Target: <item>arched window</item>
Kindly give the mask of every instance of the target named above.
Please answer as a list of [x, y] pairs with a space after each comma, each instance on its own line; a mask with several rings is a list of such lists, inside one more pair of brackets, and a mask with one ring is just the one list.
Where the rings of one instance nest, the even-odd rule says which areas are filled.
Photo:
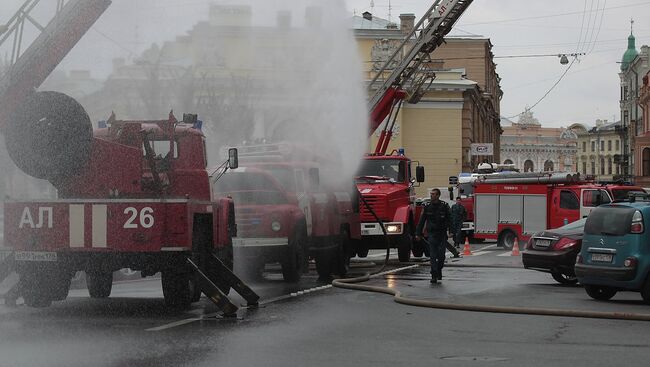
[[524, 163], [524, 172], [533, 172], [534, 170], [534, 165], [532, 161], [530, 160], [526, 160]]
[[513, 161], [509, 159], [506, 159], [504, 162], [504, 164], [513, 164]]
[[546, 160], [544, 164], [544, 171], [553, 171], [554, 169], [554, 163], [550, 160]]
[[643, 149], [642, 158], [642, 170], [643, 176], [650, 176], [650, 148], [645, 148]]

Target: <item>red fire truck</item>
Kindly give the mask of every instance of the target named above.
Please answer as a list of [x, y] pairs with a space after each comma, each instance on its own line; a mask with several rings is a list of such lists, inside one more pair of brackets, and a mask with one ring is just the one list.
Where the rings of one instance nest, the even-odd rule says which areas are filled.
[[472, 1], [468, 0], [436, 0], [409, 34], [368, 84], [368, 90], [370, 94], [370, 130], [371, 135], [386, 119], [374, 152], [365, 157], [357, 181], [357, 187], [361, 196], [359, 206], [361, 238], [352, 240], [352, 253], [364, 258], [370, 249], [386, 249], [386, 242], [378, 240], [386, 232], [390, 239], [389, 245], [398, 249], [399, 261], [409, 261], [412, 249], [415, 256], [421, 256], [423, 250], [420, 243], [413, 247], [412, 239], [420, 211], [416, 210], [414, 184], [424, 182], [424, 167], [417, 165], [416, 174], [412, 176], [412, 161], [404, 155], [403, 150], [386, 154], [396, 120], [404, 101], [413, 104], [418, 103], [435, 78], [435, 73], [431, 68], [431, 53], [443, 42], [446, 35]]
[[[186, 306], [199, 299], [201, 290], [226, 313], [232, 313], [238, 309], [226, 296], [231, 287], [240, 293], [252, 305], [260, 298], [232, 273], [232, 238], [236, 231], [233, 201], [227, 198], [212, 200], [206, 160], [204, 137], [196, 122], [196, 115], [188, 115], [180, 122], [170, 112], [169, 119], [154, 121], [120, 121], [111, 116], [105, 126], [94, 131], [87, 113], [77, 101], [61, 93], [34, 91], [111, 2], [103, 0], [72, 0], [63, 7], [42, 33], [9, 70], [0, 83], [0, 109], [4, 118], [3, 130], [9, 154], [19, 168], [29, 175], [50, 181], [58, 191], [59, 199], [10, 202], [4, 204], [4, 245], [0, 272], [1, 280], [14, 270], [20, 279], [9, 293], [9, 303], [21, 296], [28, 306], [44, 307], [67, 297], [71, 278], [78, 271], [86, 271], [90, 297], [107, 298], [111, 292], [113, 271], [124, 268], [141, 271], [144, 276], [161, 272], [164, 300], [170, 306]], [[234, 168], [237, 164], [236, 151], [232, 151], [229, 162]]]
[[237, 257], [249, 272], [259, 273], [265, 263], [280, 262], [285, 281], [297, 281], [306, 267], [308, 258], [314, 258], [319, 278], [328, 279], [333, 273], [342, 275], [346, 273], [347, 259], [345, 246], [351, 230], [357, 230], [358, 237], [358, 220], [354, 226], [349, 223], [359, 217], [353, 214], [351, 194], [338, 184], [320, 175], [322, 169], [330, 177], [336, 177], [336, 168], [326, 159], [319, 159], [306, 149], [302, 149], [296, 144], [281, 143], [277, 144], [251, 145], [237, 147], [240, 155], [240, 167], [225, 174], [215, 185], [215, 194], [234, 198], [238, 229], [238, 237], [234, 239], [234, 246]]
[[542, 230], [556, 228], [587, 216], [592, 209], [596, 206], [625, 198], [630, 191], [644, 192], [642, 188], [634, 186], [614, 185], [598, 185], [580, 178], [579, 174], [555, 173], [523, 173], [504, 176], [483, 176], [473, 184], [474, 238], [497, 240], [497, 245], [511, 250], [517, 238], [521, 246], [534, 233]]

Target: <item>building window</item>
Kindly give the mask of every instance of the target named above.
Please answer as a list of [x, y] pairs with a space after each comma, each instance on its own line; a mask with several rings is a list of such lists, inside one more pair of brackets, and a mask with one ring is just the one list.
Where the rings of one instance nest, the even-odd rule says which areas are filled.
[[617, 140], [615, 142], [615, 150], [618, 151], [620, 150], [620, 142], [621, 141]]
[[620, 166], [618, 163], [616, 166], [616, 174], [619, 175], [620, 173]]
[[591, 143], [591, 152], [595, 152], [595, 143], [593, 140]]
[[581, 171], [583, 174], [587, 174], [587, 162], [583, 161], [582, 164], [582, 171]]
[[585, 152], [586, 152], [587, 148], [586, 147], [586, 142], [582, 142], [582, 151]]
[[506, 159], [504, 162], [504, 164], [509, 164], [507, 165], [513, 164], [513, 161], [509, 159]]
[[603, 175], [605, 174], [605, 161], [604, 157], [601, 157], [600, 162], [600, 174]]
[[612, 149], [612, 141], [610, 140], [608, 140], [608, 151], [611, 151]]
[[603, 140], [601, 141], [600, 142], [600, 151], [604, 151], [605, 149], [605, 141]]
[[608, 175], [611, 175], [612, 173], [612, 158], [610, 158], [612, 157], [608, 158]]
[[595, 171], [596, 173], [595, 168], [595, 162], [593, 161], [589, 162], [591, 163], [591, 174], [594, 175], [596, 174]]
[[524, 163], [524, 172], [533, 172], [534, 170], [534, 165], [532, 161], [530, 160], [526, 160]]
[[544, 164], [544, 171], [553, 171], [554, 169], [554, 164], [551, 160], [547, 160]]
[[650, 176], [650, 148], [644, 148], [642, 154], [642, 175], [645, 176]]

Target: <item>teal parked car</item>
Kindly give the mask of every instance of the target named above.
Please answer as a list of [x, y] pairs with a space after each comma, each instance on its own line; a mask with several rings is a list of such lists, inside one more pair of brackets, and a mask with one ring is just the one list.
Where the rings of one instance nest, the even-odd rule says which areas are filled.
[[644, 302], [650, 304], [650, 280], [648, 275], [650, 270], [650, 200], [646, 196], [636, 201], [636, 197], [631, 197], [629, 202], [623, 202], [605, 205], [595, 208], [588, 216], [585, 227], [581, 250], [576, 260], [575, 271], [578, 280], [584, 287], [589, 296], [598, 300], [610, 300], [618, 291], [629, 291], [640, 292]]

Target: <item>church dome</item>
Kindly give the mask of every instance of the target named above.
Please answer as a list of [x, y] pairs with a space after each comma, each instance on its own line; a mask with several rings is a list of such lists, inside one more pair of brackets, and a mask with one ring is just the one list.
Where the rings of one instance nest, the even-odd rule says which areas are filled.
[[635, 38], [632, 33], [631, 33], [628, 38], [628, 47], [624, 54], [622, 58], [621, 65], [621, 70], [624, 72], [638, 55], [638, 52], [635, 47]]

